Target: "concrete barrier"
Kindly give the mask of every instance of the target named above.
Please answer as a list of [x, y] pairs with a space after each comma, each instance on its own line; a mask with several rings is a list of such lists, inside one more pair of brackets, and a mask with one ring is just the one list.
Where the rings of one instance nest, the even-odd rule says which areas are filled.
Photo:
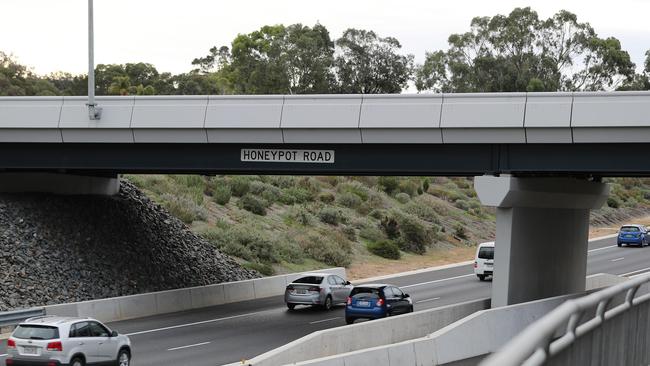
[[[283, 295], [286, 285], [304, 273], [295, 273], [250, 280], [240, 281], [204, 286], [164, 291], [120, 297], [46, 306], [44, 311], [48, 315], [77, 316], [87, 316], [106, 322], [117, 321], [182, 311], [230, 303]], [[345, 268], [332, 268], [318, 271], [319, 272], [331, 273], [346, 278]]]
[[[360, 350], [381, 345], [386, 345], [411, 339], [422, 337], [457, 321], [471, 314], [489, 307], [489, 299], [481, 299], [462, 303], [378, 320], [318, 331], [247, 361], [243, 364], [258, 366], [274, 366], [287, 364]], [[374, 366], [385, 364], [390, 355], [386, 349], [382, 355], [368, 355], [369, 360], [375, 360]], [[340, 365], [334, 356], [328, 365]], [[393, 358], [399, 357], [399, 350], [393, 352]]]
[[[455, 322], [419, 338], [397, 343], [356, 350], [347, 353], [300, 362], [268, 363], [263, 366], [279, 365], [324, 366], [431, 366], [442, 365], [488, 354], [495, 351], [529, 325], [569, 299], [581, 296], [584, 294], [572, 294], [492, 309], [482, 309]], [[625, 278], [607, 274], [595, 274], [587, 277], [587, 292], [628, 280]], [[263, 365], [256, 362], [254, 365]]]

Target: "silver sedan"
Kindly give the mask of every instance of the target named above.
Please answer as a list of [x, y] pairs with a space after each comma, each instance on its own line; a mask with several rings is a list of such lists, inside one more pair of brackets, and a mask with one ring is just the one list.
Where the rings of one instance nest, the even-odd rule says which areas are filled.
[[286, 287], [285, 294], [285, 303], [290, 310], [294, 309], [296, 305], [306, 305], [319, 306], [326, 310], [330, 310], [335, 305], [344, 305], [353, 287], [351, 283], [337, 275], [324, 273], [309, 273], [295, 280]]

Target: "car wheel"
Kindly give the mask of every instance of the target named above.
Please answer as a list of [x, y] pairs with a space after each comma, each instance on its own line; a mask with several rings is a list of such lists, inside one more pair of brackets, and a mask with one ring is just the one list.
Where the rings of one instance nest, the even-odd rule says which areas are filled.
[[129, 366], [130, 364], [130, 355], [128, 351], [126, 350], [121, 350], [118, 355], [117, 362], [117, 366]]
[[484, 275], [477, 275], [477, 277], [478, 277], [480, 281], [485, 281], [486, 276]]
[[76, 357], [77, 358], [73, 358], [70, 363], [70, 366], [84, 366], [85, 364], [83, 360], [83, 359]]
[[294, 310], [296, 306], [297, 305], [292, 303], [288, 303], [286, 304], [289, 310]]
[[329, 295], [328, 295], [325, 300], [325, 302], [323, 305], [323, 309], [327, 311], [331, 310], [333, 305], [332, 302], [332, 297]]
[[617, 246], [620, 247], [623, 245], [621, 243], [617, 243]]
[[414, 307], [411, 305], [409, 308], [409, 313], [412, 313], [414, 311]]
[[350, 317], [346, 317], [345, 320], [346, 324], [353, 324], [355, 320], [355, 318]]

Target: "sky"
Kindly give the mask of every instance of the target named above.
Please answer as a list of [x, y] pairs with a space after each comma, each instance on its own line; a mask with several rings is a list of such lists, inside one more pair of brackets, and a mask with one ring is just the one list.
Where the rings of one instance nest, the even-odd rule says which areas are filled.
[[[589, 22], [601, 37], [616, 36], [638, 66], [642, 65], [645, 51], [650, 48], [650, 28], [646, 19], [650, 11], [650, 0], [620, 0], [616, 1], [586, 0], [444, 0], [319, 0], [248, 0], [228, 1], [206, 0], [95, 0], [95, 63], [147, 62], [156, 66], [158, 70], [179, 73], [190, 71], [193, 58], [205, 56], [213, 45], [228, 45], [237, 34], [252, 32], [264, 25], [300, 23], [311, 26], [318, 22], [327, 27], [333, 40], [337, 38], [349, 27], [373, 30], [381, 36], [394, 36], [402, 43], [404, 52], [415, 55], [416, 62], [423, 62], [426, 52], [447, 48], [447, 39], [450, 34], [466, 32], [473, 17], [508, 13], [516, 7], [530, 6], [544, 18], [550, 17], [562, 8], [577, 14], [579, 22]], [[30, 66], [39, 74], [61, 71], [84, 74], [87, 70], [87, 0], [0, 0], [0, 50], [14, 55], [20, 63]]]

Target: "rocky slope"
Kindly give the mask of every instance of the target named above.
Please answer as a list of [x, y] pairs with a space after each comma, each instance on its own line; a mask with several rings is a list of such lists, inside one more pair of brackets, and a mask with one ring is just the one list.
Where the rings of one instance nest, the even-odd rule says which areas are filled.
[[253, 278], [258, 277], [258, 273], [241, 267], [229, 257], [187, 229], [185, 225], [130, 184], [123, 181], [120, 194], [114, 197], [34, 195], [0, 195], [0, 306], [0, 310], [101, 298]]

